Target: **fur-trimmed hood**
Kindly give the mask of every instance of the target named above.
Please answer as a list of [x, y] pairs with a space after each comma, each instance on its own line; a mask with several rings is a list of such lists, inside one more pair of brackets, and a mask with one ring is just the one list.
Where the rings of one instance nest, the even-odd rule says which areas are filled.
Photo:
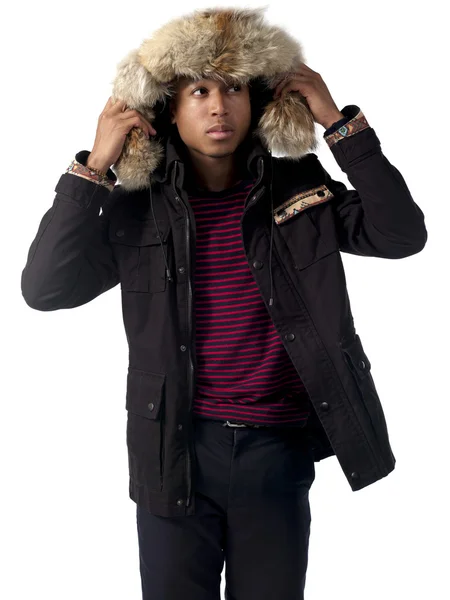
[[[273, 91], [286, 74], [298, 68], [299, 62], [305, 62], [301, 45], [280, 28], [266, 23], [262, 14], [266, 8], [250, 9], [214, 9], [196, 10], [188, 15], [171, 20], [142, 42], [139, 48], [132, 51], [117, 65], [117, 73], [113, 81], [112, 100], [124, 100], [128, 107], [139, 111], [155, 128], [158, 135], [147, 139], [140, 129], [134, 128], [128, 134], [122, 152], [112, 168], [124, 190], [132, 191], [151, 187], [153, 173], [163, 163], [169, 131], [168, 101], [174, 94], [174, 83], [178, 77], [189, 77], [194, 79], [213, 78], [228, 83], [249, 84], [251, 88], [253, 125], [249, 135], [268, 151], [293, 159], [297, 159], [318, 148], [314, 119], [305, 99], [299, 94], [287, 94], [274, 100]], [[259, 110], [255, 116], [254, 109], [257, 105]]]

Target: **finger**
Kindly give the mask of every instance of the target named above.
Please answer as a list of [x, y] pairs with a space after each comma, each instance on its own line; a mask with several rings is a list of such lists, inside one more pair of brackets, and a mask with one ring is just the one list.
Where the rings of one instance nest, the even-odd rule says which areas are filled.
[[297, 83], [294, 81], [290, 81], [281, 91], [281, 96], [283, 97], [290, 92], [297, 92], [302, 93], [299, 89], [298, 85], [298, 81]]
[[147, 125], [149, 130], [152, 134], [156, 134], [157, 133], [153, 126], [148, 120], [144, 119], [144, 121]]
[[278, 85], [275, 90], [274, 95], [276, 97], [278, 96], [282, 89], [285, 84], [284, 80], [282, 83], [278, 84]]
[[152, 128], [152, 126], [150, 123], [139, 110], [135, 109], [132, 108], [125, 104], [124, 103], [122, 110], [123, 114], [122, 116], [128, 119], [129, 115], [130, 114], [125, 114], [132, 111], [133, 111], [137, 114], [133, 115], [136, 116], [141, 119], [141, 121], [145, 123], [146, 126]]
[[123, 100], [117, 99], [110, 107], [111, 111], [112, 109], [113, 114], [118, 114], [116, 113], [124, 112], [127, 108], [127, 104], [125, 100]]
[[138, 115], [134, 115], [128, 118], [129, 119], [124, 119], [124, 122], [130, 121], [134, 123], [134, 127], [141, 129], [145, 134], [148, 138], [150, 134], [156, 134], [156, 132], [151, 126], [147, 124], [147, 122], [139, 113]]
[[102, 114], [107, 111], [110, 107], [112, 103], [112, 99], [113, 98], [109, 97], [106, 104], [103, 109], [101, 114]]
[[288, 83], [280, 92], [280, 96], [282, 97], [286, 96], [287, 93], [292, 89], [290, 85]]
[[283, 78], [279, 83], [276, 88], [276, 94], [279, 94], [280, 92], [283, 88], [292, 78], [295, 74], [295, 72], [289, 72], [285, 74]]
[[146, 118], [142, 116], [142, 118], [144, 122], [152, 133], [156, 134], [156, 131], [151, 123]]
[[290, 80], [289, 79], [285, 79], [277, 86], [275, 94], [275, 97], [279, 96], [280, 94], [284, 92], [284, 88], [290, 84]]
[[317, 73], [314, 71], [304, 63], [300, 63], [299, 69], [302, 70], [309, 72], [310, 74]]

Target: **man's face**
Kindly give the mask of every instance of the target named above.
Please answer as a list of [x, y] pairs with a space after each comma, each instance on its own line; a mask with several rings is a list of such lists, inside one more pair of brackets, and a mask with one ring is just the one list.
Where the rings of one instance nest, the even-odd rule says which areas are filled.
[[[178, 81], [175, 98], [171, 102], [171, 123], [176, 123], [180, 137], [191, 152], [212, 157], [223, 157], [232, 154], [247, 136], [251, 121], [251, 106], [248, 86], [229, 84], [209, 79], [204, 79], [195, 82], [187, 78], [183, 78]], [[225, 125], [231, 127], [233, 131], [229, 137], [219, 138], [207, 133], [208, 129], [216, 125]]]

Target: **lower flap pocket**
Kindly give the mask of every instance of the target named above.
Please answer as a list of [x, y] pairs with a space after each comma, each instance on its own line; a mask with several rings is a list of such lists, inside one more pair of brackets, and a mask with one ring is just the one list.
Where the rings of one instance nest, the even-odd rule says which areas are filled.
[[129, 368], [127, 378], [126, 409], [130, 412], [149, 419], [155, 420], [160, 418], [161, 407], [164, 390], [165, 375], [152, 373], [132, 368]]
[[138, 485], [145, 486], [152, 490], [162, 491], [164, 480], [165, 441], [164, 408], [163, 400], [165, 392], [164, 387], [165, 375], [145, 371], [129, 367], [127, 379], [127, 394], [126, 398], [127, 418], [127, 440], [130, 478]]

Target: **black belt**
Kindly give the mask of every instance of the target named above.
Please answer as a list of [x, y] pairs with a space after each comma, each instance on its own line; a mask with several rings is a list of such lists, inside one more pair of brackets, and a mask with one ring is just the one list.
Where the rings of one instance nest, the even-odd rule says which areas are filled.
[[227, 420], [224, 422], [220, 420], [212, 419], [206, 419], [201, 417], [195, 416], [194, 418], [194, 422], [202, 423], [203, 422], [211, 422], [220, 423], [224, 427], [231, 427], [238, 428], [236, 427], [259, 428], [275, 428], [278, 426], [274, 425], [255, 424], [249, 423], [235, 422]]

